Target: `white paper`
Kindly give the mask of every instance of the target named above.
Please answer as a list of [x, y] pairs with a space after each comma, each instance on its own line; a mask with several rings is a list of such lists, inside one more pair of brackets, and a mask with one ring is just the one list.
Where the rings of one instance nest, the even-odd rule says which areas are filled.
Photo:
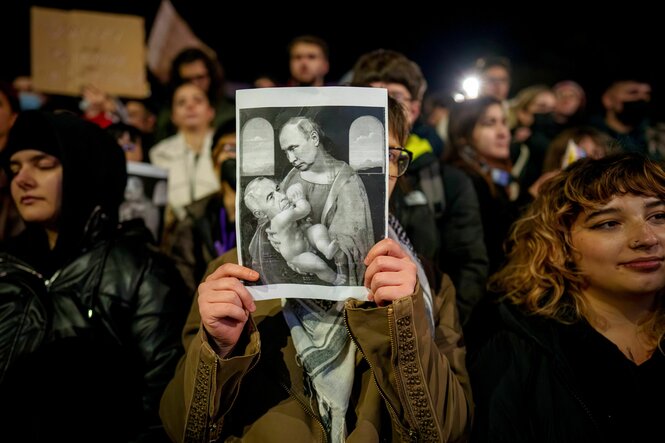
[[387, 121], [387, 94], [384, 88], [300, 87], [239, 90], [236, 97], [238, 133], [236, 217], [239, 263], [259, 271], [261, 282], [247, 288], [256, 300], [279, 298], [303, 298], [342, 300], [350, 297], [365, 300], [369, 291], [363, 285], [364, 259], [369, 248], [387, 235], [388, 194]]

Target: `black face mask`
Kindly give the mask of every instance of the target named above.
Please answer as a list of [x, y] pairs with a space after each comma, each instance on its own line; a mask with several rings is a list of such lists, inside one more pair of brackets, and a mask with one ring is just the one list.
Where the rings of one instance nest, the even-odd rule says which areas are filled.
[[557, 135], [559, 131], [559, 129], [554, 119], [554, 113], [533, 113], [533, 123], [531, 127], [532, 132], [538, 132], [553, 138], [553, 137]]
[[220, 169], [220, 179], [227, 182], [235, 192], [236, 188], [236, 158], [231, 158], [222, 162]]
[[623, 102], [623, 107], [622, 111], [617, 113], [616, 116], [619, 121], [625, 125], [633, 127], [637, 126], [648, 117], [649, 107], [649, 102], [642, 100], [637, 100], [635, 101], [627, 101]]

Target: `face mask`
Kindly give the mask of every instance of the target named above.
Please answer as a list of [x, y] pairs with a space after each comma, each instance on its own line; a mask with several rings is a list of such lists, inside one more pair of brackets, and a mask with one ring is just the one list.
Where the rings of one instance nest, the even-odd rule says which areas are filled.
[[634, 127], [638, 125], [647, 118], [649, 109], [649, 102], [642, 100], [638, 100], [634, 101], [629, 101], [623, 102], [623, 110], [616, 115], [618, 120], [622, 123], [628, 126]]
[[235, 192], [236, 188], [236, 159], [231, 158], [222, 162], [220, 169], [220, 179], [227, 182]]
[[531, 127], [532, 131], [537, 131], [549, 136], [555, 136], [559, 132], [556, 124], [554, 120], [554, 113], [534, 113], [533, 116], [534, 121]]
[[23, 111], [31, 110], [35, 110], [39, 109], [42, 105], [42, 98], [39, 94], [32, 92], [19, 92], [19, 101], [20, 109]]

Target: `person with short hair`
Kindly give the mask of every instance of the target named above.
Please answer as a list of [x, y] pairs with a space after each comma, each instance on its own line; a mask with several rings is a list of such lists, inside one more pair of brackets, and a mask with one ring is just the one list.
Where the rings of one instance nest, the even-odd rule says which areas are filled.
[[[206, 280], [201, 284], [183, 335], [187, 352], [163, 397], [160, 412], [165, 426], [174, 441], [222, 441], [273, 442], [296, 441], [396, 441], [449, 442], [467, 441], [471, 419], [471, 401], [464, 361], [465, 351], [455, 304], [454, 290], [448, 278], [443, 278], [441, 291], [432, 292], [424, 270], [397, 221], [390, 217], [387, 238], [376, 243], [364, 258], [367, 269], [362, 283], [371, 290], [368, 301], [349, 300], [337, 303], [316, 298], [316, 289], [311, 289], [312, 299], [253, 300], [244, 284], [261, 278], [257, 271], [236, 264], [237, 255], [235, 249], [211, 263]], [[403, 109], [395, 100], [389, 98], [390, 191], [408, 164], [408, 156], [401, 155], [397, 147], [404, 144], [408, 128]]]
[[288, 45], [290, 78], [287, 86], [325, 86], [324, 79], [329, 70], [329, 51], [327, 43], [321, 38], [313, 35], [304, 35], [294, 38]]

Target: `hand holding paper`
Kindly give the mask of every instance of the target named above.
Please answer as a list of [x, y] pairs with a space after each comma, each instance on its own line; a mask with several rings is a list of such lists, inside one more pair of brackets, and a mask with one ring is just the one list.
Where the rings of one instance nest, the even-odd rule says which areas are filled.
[[249, 317], [249, 313], [256, 309], [254, 302], [241, 280], [256, 281], [260, 277], [257, 272], [236, 264], [226, 263], [218, 268], [199, 285], [198, 292], [198, 304], [203, 326], [207, 332], [214, 340], [218, 348], [217, 353], [222, 357], [228, 354], [236, 344]]
[[411, 295], [414, 291], [417, 279], [417, 266], [402, 249], [399, 244], [391, 239], [383, 239], [371, 248], [365, 260], [367, 268], [363, 284], [370, 289], [369, 300], [380, 306], [386, 305], [394, 300]]

